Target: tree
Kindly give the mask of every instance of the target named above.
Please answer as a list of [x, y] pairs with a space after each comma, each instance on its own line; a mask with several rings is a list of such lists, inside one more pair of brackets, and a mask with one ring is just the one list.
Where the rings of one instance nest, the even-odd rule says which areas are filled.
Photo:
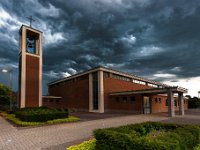
[[200, 99], [197, 97], [193, 97], [192, 99], [192, 97], [187, 95], [186, 97], [188, 98], [188, 108], [200, 108]]
[[11, 92], [9, 88], [6, 86], [2, 84], [0, 84], [0, 106], [3, 106], [11, 104], [10, 103], [11, 98], [10, 95]]

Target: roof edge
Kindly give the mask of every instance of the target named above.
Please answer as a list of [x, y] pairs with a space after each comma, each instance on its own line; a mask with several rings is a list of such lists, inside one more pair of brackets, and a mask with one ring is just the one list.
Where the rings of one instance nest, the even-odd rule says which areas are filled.
[[168, 85], [158, 82], [150, 80], [140, 77], [139, 77], [135, 75], [130, 74], [115, 70], [114, 69], [102, 66], [99, 66], [92, 68], [88, 70], [81, 72], [65, 78], [56, 80], [51, 82], [47, 84], [48, 86], [54, 84], [68, 80], [84, 75], [97, 71], [105, 71], [113, 73], [127, 77], [135, 79], [141, 81], [146, 82], [148, 83], [157, 85], [167, 87], [171, 87], [173, 86]]
[[43, 33], [43, 32], [35, 28], [22, 24], [19, 31], [20, 33], [23, 27], [24, 27], [34, 30], [38, 32]]

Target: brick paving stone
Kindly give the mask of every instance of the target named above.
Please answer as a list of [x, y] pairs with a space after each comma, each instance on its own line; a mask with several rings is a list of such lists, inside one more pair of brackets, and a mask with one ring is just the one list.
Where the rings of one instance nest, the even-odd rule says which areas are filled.
[[177, 116], [174, 118], [170, 118], [166, 117], [166, 114], [162, 114], [146, 115], [143, 114], [139, 115], [120, 115], [113, 117], [109, 118], [105, 117], [101, 117], [97, 120], [92, 120], [90, 119], [86, 121], [82, 121], [74, 123], [66, 123], [54, 125], [35, 127], [31, 127], [25, 128], [15, 127], [6, 121], [4, 118], [0, 117], [0, 150], [8, 150], [13, 149], [18, 150], [39, 150], [43, 149], [48, 150], [52, 149], [59, 150], [65, 149], [65, 147], [76, 143], [79, 143], [85, 139], [90, 139], [93, 135], [93, 131], [94, 129], [111, 127], [115, 127], [128, 124], [141, 123], [141, 122], [150, 121], [174, 122], [179, 123], [191, 123], [200, 124], [200, 109], [199, 111], [195, 111], [195, 113], [188, 111], [185, 116]]

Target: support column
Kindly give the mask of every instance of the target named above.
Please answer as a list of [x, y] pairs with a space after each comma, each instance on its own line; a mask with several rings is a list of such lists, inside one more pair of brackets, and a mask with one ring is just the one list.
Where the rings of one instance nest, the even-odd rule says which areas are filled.
[[38, 52], [36, 52], [40, 55], [40, 59], [39, 66], [40, 66], [39, 73], [39, 107], [42, 106], [42, 69], [43, 67], [42, 66], [43, 62], [42, 57], [43, 59], [42, 54], [43, 56], [42, 43], [42, 35], [39, 40], [38, 42], [37, 40], [37, 43], [39, 47]]
[[93, 78], [91, 72], [89, 75], [89, 112], [92, 112], [93, 110], [93, 83], [92, 85]]
[[99, 79], [98, 77], [99, 89], [99, 111], [100, 113], [104, 113], [104, 94], [103, 79], [103, 71], [99, 71], [98, 74]]
[[183, 93], [178, 93], [178, 97], [179, 109], [179, 115], [184, 115], [184, 106]]
[[175, 116], [174, 105], [173, 94], [170, 88], [168, 91], [168, 116], [170, 117], [174, 117]]

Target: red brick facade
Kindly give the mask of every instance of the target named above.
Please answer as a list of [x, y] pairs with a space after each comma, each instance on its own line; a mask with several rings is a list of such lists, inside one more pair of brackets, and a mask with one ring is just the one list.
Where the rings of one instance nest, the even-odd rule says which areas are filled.
[[[150, 107], [150, 113], [164, 112], [168, 112], [167, 99], [167, 92], [166, 95], [138, 94], [133, 95], [113, 96], [110, 95], [111, 93], [116, 92], [132, 91], [139, 90], [150, 89], [150, 88], [154, 89], [155, 88], [147, 84], [141, 83], [134, 83], [128, 76], [127, 78], [120, 75], [115, 74], [106, 72], [104, 72], [103, 77], [103, 88], [104, 112], [125, 112], [140, 113], [144, 113], [144, 96], [149, 97]], [[65, 80], [49, 85], [49, 95], [61, 97], [63, 98], [58, 101], [54, 100], [43, 100], [43, 105], [52, 107], [61, 108], [67, 108], [81, 110], [89, 111], [90, 95], [90, 88], [89, 84], [90, 80], [89, 77], [89, 73], [77, 77], [73, 77], [68, 80]], [[178, 100], [175, 100], [176, 104], [175, 105], [175, 110], [179, 110], [178, 104]], [[187, 110], [187, 101], [184, 106]]]
[[[39, 100], [39, 58], [37, 57], [27, 55], [26, 58], [26, 87], [25, 100], [26, 98], [25, 106], [28, 107], [35, 107], [39, 106], [38, 100]], [[36, 92], [37, 90], [38, 92]]]
[[117, 79], [110, 77], [105, 77], [104, 75], [104, 84], [103, 82], [104, 88], [104, 103], [105, 111], [115, 111], [119, 110], [123, 111], [124, 110], [129, 111], [142, 112], [142, 98], [144, 98], [140, 95], [135, 95], [135, 101], [131, 101], [131, 96], [127, 97], [127, 102], [123, 102], [123, 96], [118, 97], [119, 101], [118, 102], [117, 97], [113, 97], [109, 95], [112, 92], [117, 92], [135, 90], [140, 90], [142, 89], [153, 88], [145, 85], [143, 85], [137, 84], [129, 81], [125, 81]]
[[[168, 110], [167, 97], [167, 96], [158, 95], [155, 95], [151, 96], [151, 109], [152, 113], [165, 112], [169, 111]], [[174, 99], [174, 105], [175, 111], [178, 111], [179, 109], [178, 99], [176, 96]], [[187, 101], [188, 100], [184, 99], [184, 106], [186, 111], [188, 107], [186, 106], [188, 106]]]
[[54, 107], [67, 108], [83, 110], [88, 111], [89, 107], [89, 75], [85, 75], [80, 77], [66, 81], [67, 82], [62, 82], [57, 85], [49, 86], [49, 91], [50, 95], [62, 97], [62, 99], [55, 105], [54, 106], [55, 100], [51, 101], [50, 100], [45, 102], [43, 101], [43, 105], [46, 106]]

